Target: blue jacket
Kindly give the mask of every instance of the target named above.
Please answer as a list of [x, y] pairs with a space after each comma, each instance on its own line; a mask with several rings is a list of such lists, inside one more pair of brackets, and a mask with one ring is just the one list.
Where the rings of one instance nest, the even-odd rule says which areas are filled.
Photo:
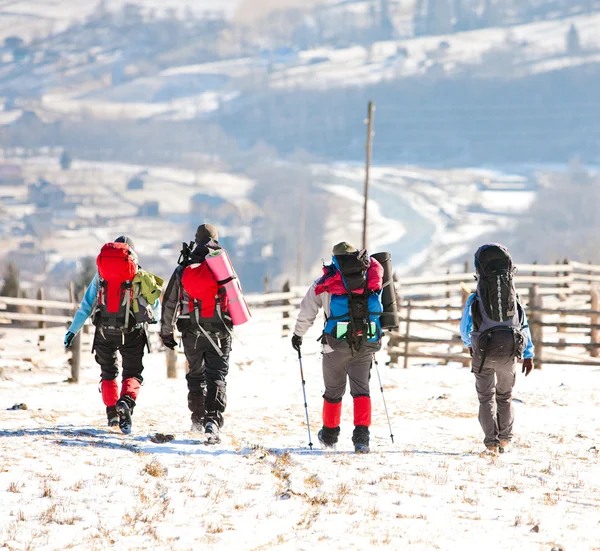
[[[87, 289], [80, 306], [74, 317], [73, 322], [67, 331], [76, 334], [81, 330], [87, 319], [92, 315], [96, 305], [98, 292], [98, 284], [99, 276], [96, 274]], [[160, 301], [158, 298], [152, 306], [155, 321], [161, 318], [161, 308]]]
[[[476, 293], [472, 293], [469, 297], [466, 303], [460, 325], [460, 331], [463, 342], [466, 347], [471, 347], [472, 320], [471, 307], [476, 297]], [[527, 324], [527, 316], [525, 311], [523, 308], [523, 325], [522, 332], [525, 336], [527, 340], [526, 347], [523, 354], [523, 358], [534, 358], [534, 346], [532, 341], [529, 327]]]

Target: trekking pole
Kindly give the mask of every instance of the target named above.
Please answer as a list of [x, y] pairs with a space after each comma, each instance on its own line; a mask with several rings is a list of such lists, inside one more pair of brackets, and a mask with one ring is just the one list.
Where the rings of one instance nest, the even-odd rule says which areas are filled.
[[305, 385], [305, 381], [303, 371], [301, 351], [299, 347], [298, 352], [298, 356], [302, 383], [304, 402], [308, 432], [309, 447], [312, 452], [313, 443], [312, 442], [310, 428], [309, 418], [308, 411], [306, 394]]
[[376, 366], [376, 370], [378, 378], [382, 397], [385, 411], [390, 432], [390, 437], [393, 444], [394, 442], [394, 437], [389, 416], [386, 402], [384, 394], [380, 375], [378, 367], [378, 362], [376, 358], [375, 354], [373, 354], [373, 359]]

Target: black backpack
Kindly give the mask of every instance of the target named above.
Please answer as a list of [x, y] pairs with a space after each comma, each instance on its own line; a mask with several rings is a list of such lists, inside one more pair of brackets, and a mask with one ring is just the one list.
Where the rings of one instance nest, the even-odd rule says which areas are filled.
[[504, 246], [497, 244], [488, 244], [479, 248], [475, 255], [475, 267], [477, 272], [478, 286], [478, 297], [488, 317], [492, 320], [498, 322], [505, 322], [514, 317], [518, 302], [513, 277], [516, 271], [510, 255]]

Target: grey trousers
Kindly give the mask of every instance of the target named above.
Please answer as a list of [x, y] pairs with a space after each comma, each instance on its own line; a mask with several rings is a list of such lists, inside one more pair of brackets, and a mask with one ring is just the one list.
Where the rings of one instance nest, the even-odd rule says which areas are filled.
[[370, 374], [374, 349], [364, 346], [359, 352], [352, 355], [350, 349], [337, 349], [329, 353], [324, 353], [322, 365], [325, 388], [324, 398], [328, 401], [333, 403], [341, 401], [346, 391], [346, 381], [349, 380], [351, 397], [370, 396], [369, 386]]
[[485, 446], [498, 446], [500, 440], [511, 441], [514, 419], [514, 409], [512, 403], [512, 392], [516, 379], [516, 360], [510, 360], [503, 362], [486, 362], [480, 374], [479, 367], [474, 367], [473, 371], [476, 379], [476, 388], [479, 400], [479, 421], [485, 435], [484, 442]]

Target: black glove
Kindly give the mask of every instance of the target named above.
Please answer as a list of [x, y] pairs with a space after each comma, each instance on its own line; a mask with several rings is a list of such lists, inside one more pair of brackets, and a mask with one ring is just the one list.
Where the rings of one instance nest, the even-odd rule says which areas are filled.
[[172, 334], [168, 335], [160, 335], [160, 337], [165, 347], [169, 348], [169, 349], [173, 350], [177, 347], [178, 343], [174, 338]]
[[303, 338], [294, 334], [292, 337], [291, 341], [292, 343], [292, 347], [298, 352], [300, 352], [300, 349], [302, 344]]
[[75, 334], [69, 331], [69, 332], [66, 333], [64, 340], [64, 345], [66, 349], [70, 348], [70, 347], [75, 336]]
[[527, 377], [534, 368], [533, 358], [526, 358], [524, 359], [523, 360], [522, 369], [522, 373], [524, 373], [526, 377]]

